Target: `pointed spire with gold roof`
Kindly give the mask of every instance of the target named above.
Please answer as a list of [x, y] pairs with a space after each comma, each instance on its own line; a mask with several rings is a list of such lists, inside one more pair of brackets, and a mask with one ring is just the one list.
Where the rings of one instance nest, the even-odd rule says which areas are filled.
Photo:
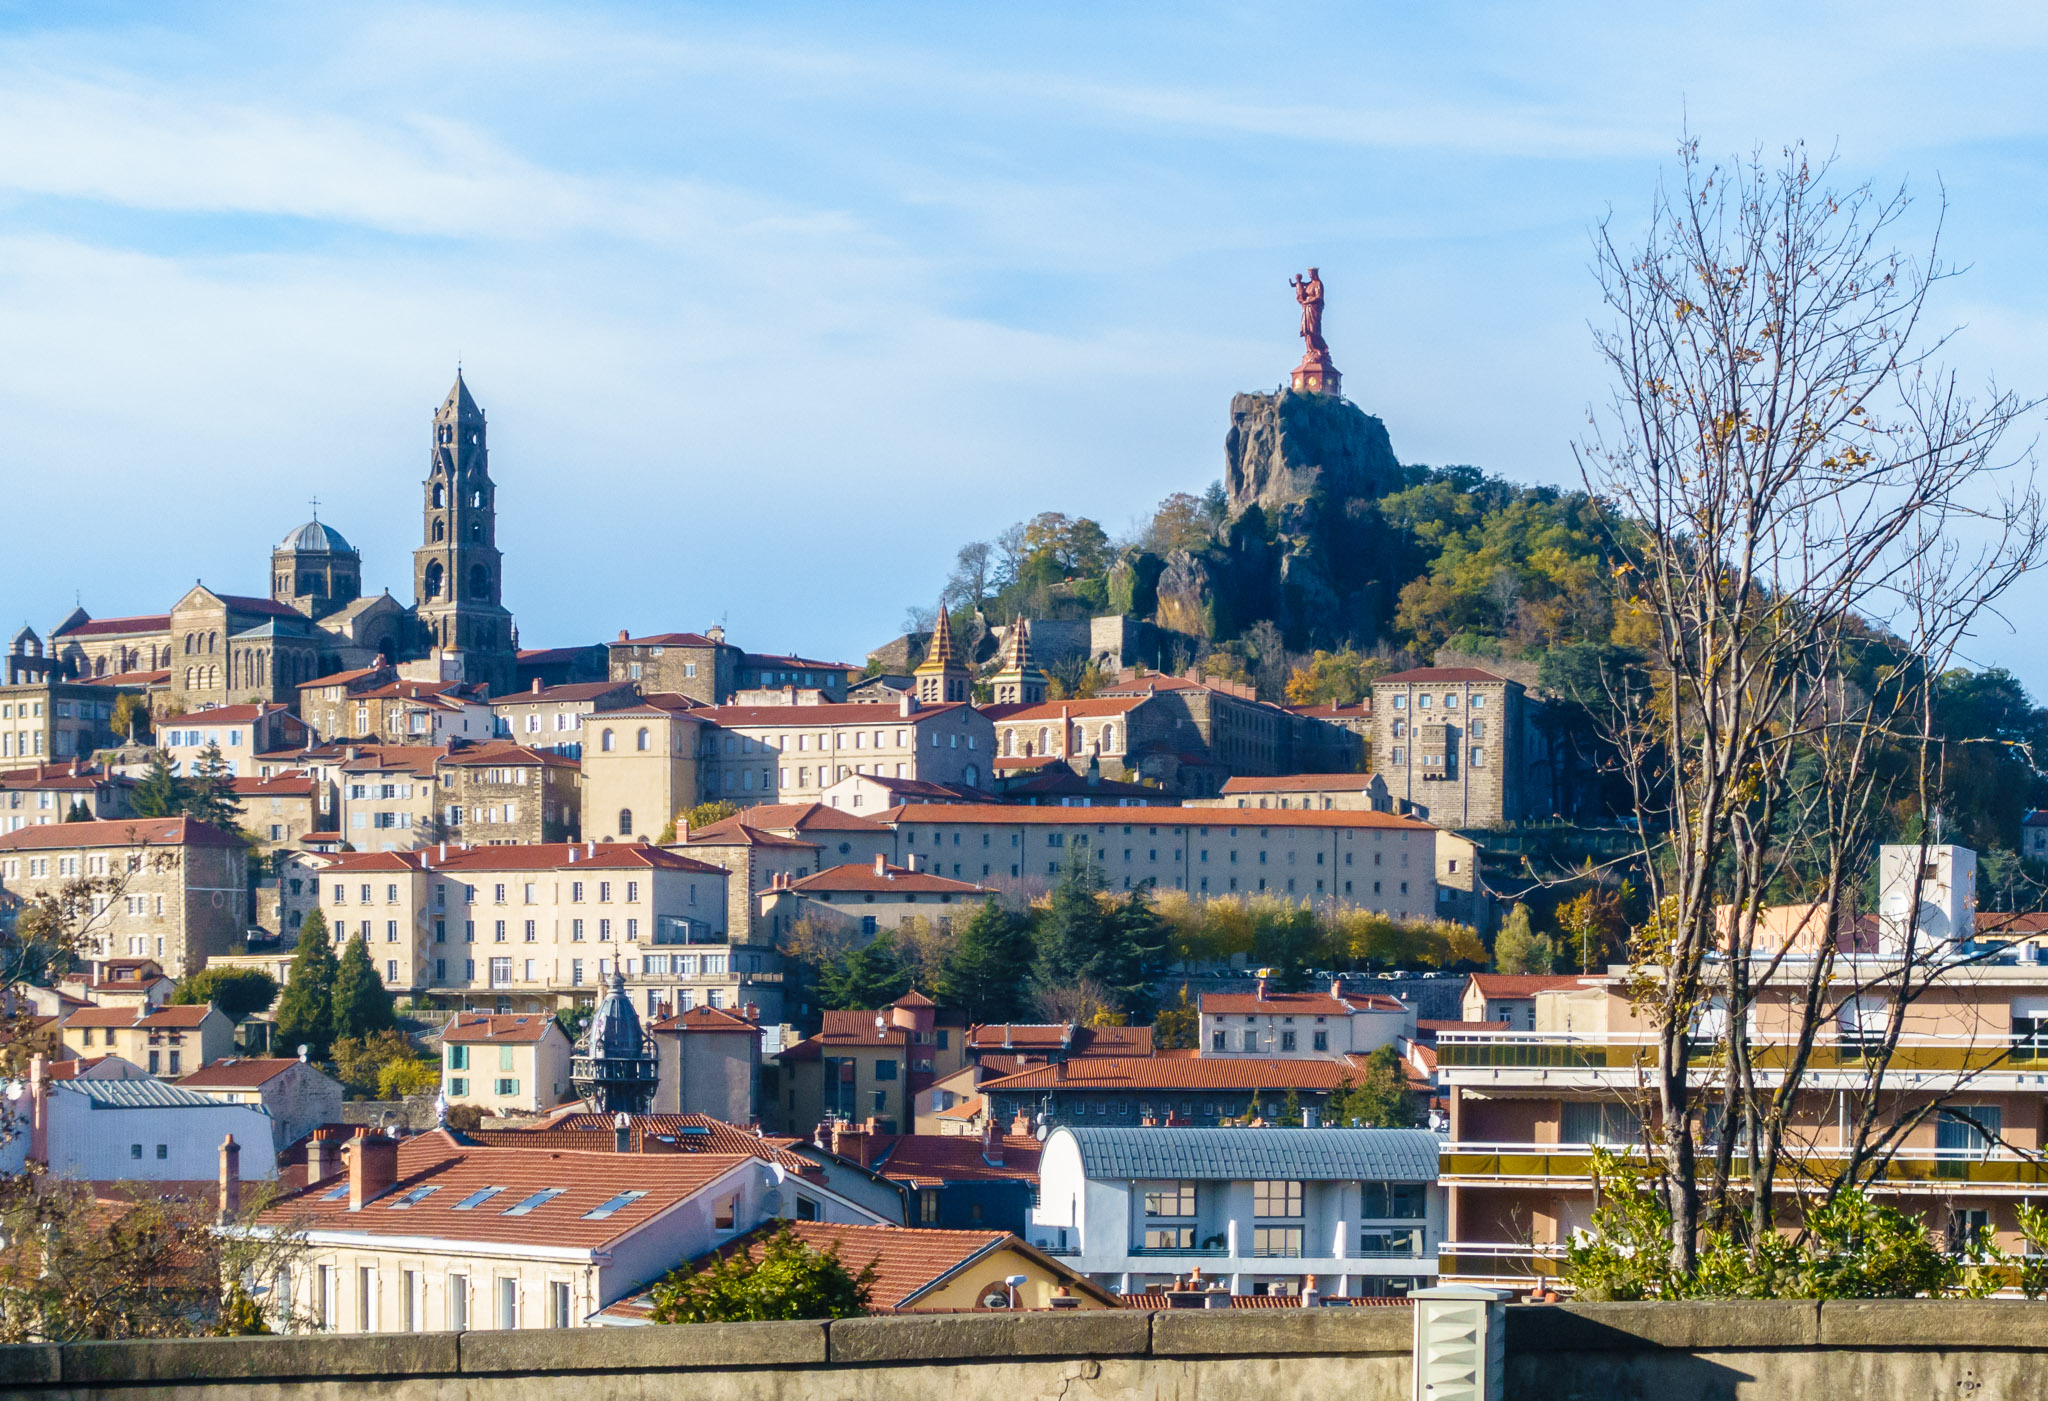
[[949, 616], [942, 602], [939, 608], [931, 640], [925, 657], [915, 670], [918, 700], [923, 703], [966, 703], [972, 699], [972, 674], [959, 655], [954, 640]]
[[1029, 623], [1020, 617], [1015, 618], [1003, 644], [1000, 669], [993, 679], [993, 697], [996, 704], [1042, 704], [1047, 698], [1048, 681], [1044, 672], [1033, 665], [1031, 657]]

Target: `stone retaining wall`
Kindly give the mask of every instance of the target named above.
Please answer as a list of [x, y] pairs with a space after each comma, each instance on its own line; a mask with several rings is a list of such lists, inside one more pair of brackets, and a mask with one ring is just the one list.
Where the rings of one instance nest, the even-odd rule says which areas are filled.
[[[0, 1393], [28, 1397], [286, 1401], [595, 1401], [682, 1396], [694, 1401], [1030, 1401], [1041, 1397], [1080, 1401], [1408, 1401], [1412, 1313], [1404, 1308], [1291, 1311], [1090, 1312], [890, 1317], [813, 1323], [78, 1344], [0, 1348]], [[2048, 1397], [2048, 1306], [1995, 1300], [1514, 1306], [1508, 1310], [1508, 1401], [2003, 1401]]]

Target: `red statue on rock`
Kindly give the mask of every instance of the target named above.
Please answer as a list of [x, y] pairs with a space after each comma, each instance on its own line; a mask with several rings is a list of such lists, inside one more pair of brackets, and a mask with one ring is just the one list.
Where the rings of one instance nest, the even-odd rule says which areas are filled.
[[1302, 363], [1291, 373], [1292, 388], [1299, 393], [1324, 393], [1336, 395], [1341, 393], [1341, 375], [1333, 365], [1322, 331], [1324, 288], [1317, 268], [1311, 267], [1305, 277], [1292, 277], [1289, 284], [1301, 309], [1300, 334], [1306, 344]]

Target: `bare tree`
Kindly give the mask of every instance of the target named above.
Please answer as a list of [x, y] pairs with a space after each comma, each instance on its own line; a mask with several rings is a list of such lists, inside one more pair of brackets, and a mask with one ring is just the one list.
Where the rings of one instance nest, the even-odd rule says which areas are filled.
[[[1632, 943], [1636, 1001], [1656, 1029], [1657, 1063], [1650, 1071], [1675, 1271], [1692, 1272], [1705, 1197], [1717, 1221], [1739, 1216], [1727, 1197], [1738, 1134], [1748, 1151], [1751, 1226], [1773, 1229], [1772, 1185], [1792, 1108], [1819, 1033], [1850, 996], [1836, 970], [1836, 933], [1853, 918], [1872, 843], [1904, 804], [1930, 821], [1939, 779], [1930, 690], [1964, 636], [2043, 549], [2042, 514], [2027, 458], [2001, 450], [2008, 428], [2034, 405], [2003, 392], [1973, 402], [1934, 361], [1948, 337], [1923, 330], [1929, 292], [1948, 275], [1934, 242], [1921, 260], [1888, 248], [1909, 208], [1906, 192], [1832, 191], [1801, 147], [1727, 166], [1705, 164], [1692, 141], [1682, 146], [1677, 188], [1659, 191], [1643, 243], [1625, 246], [1610, 219], [1596, 236], [1597, 266], [1613, 325], [1596, 336], [1616, 386], [1578, 451], [1587, 489], [1613, 502], [1622, 607], [1641, 625], [1646, 666], [1611, 680], [1604, 712], [1643, 834], [1642, 864], [1654, 912]], [[1873, 1085], [1938, 952], [1916, 945], [1911, 921], [1878, 972], [1887, 1036], [1873, 1048]], [[1702, 1192], [1693, 1061], [1702, 1045], [1722, 1047], [1721, 1122]], [[1788, 897], [1813, 904], [1811, 957], [1790, 960], [1758, 932], [1767, 903]], [[1792, 1011], [1768, 1076], [1755, 1073], [1750, 1014], [1767, 988]], [[1856, 1141], [1878, 1147], [1893, 1130], [1878, 1123], [1874, 1091]]]
[[995, 562], [992, 547], [986, 542], [969, 542], [958, 551], [955, 568], [949, 580], [943, 597], [947, 607], [979, 609], [988, 595], [990, 579]]

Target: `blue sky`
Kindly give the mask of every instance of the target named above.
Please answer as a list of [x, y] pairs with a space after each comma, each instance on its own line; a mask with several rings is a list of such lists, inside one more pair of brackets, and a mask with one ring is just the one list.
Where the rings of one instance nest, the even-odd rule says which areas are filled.
[[[1299, 353], [1287, 276], [1315, 262], [1329, 287], [1328, 333], [1350, 397], [1385, 420], [1404, 461], [1473, 463], [1520, 480], [1576, 481], [1569, 445], [1605, 384], [1589, 350], [1589, 228], [1608, 211], [1637, 222], [1685, 124], [1717, 152], [1800, 139], [1839, 150], [1843, 175], [1948, 193], [1947, 249], [1973, 270], [1943, 292], [1940, 318], [1966, 326], [1952, 357], [1968, 377], [2037, 392], [2048, 385], [2042, 9], [1886, 6], [1361, 5], [1336, 18], [1282, 6], [125, 5], [0, 5], [0, 464], [9, 503], [8, 605], [43, 628], [80, 598], [96, 615], [160, 610], [193, 580], [261, 593], [271, 544], [306, 517], [308, 497], [364, 551], [366, 581], [407, 599], [429, 418], [460, 360], [490, 418], [508, 588], [526, 646], [723, 622], [744, 645], [857, 659], [939, 589], [956, 546], [1046, 508], [1091, 515], [1118, 532], [1167, 494], [1219, 476], [1229, 394], [1276, 385]], [[1969, 650], [2048, 691], [2028, 630], [1990, 629]], [[2030, 580], [2010, 610], [2022, 620], [2048, 603]]]

